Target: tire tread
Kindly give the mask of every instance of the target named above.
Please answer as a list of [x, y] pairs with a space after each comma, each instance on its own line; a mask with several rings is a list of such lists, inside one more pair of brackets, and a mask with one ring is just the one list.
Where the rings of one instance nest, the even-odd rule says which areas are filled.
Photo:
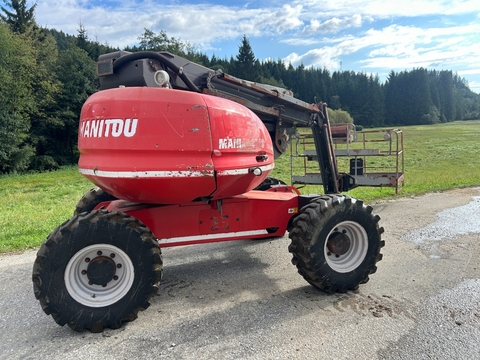
[[[294, 226], [290, 234], [291, 243], [288, 248], [292, 256], [292, 263], [296, 266], [299, 273], [310, 284], [328, 293], [339, 292], [341, 293], [350, 290], [356, 290], [359, 284], [366, 283], [369, 279], [369, 275], [376, 271], [376, 263], [382, 259], [381, 249], [385, 243], [381, 238], [384, 229], [378, 227], [379, 216], [373, 214], [373, 208], [369, 206], [364, 205], [363, 201], [354, 199], [348, 196], [338, 195], [324, 195], [319, 197], [301, 209], [300, 213], [293, 222]], [[374, 257], [368, 263], [369, 268], [365, 269], [363, 277], [358, 282], [347, 284], [338, 284], [335, 277], [321, 269], [323, 264], [317, 264], [318, 260], [315, 256], [315, 249], [318, 250], [316, 234], [319, 232], [318, 228], [323, 219], [329, 216], [328, 213], [337, 207], [343, 203], [347, 212], [354, 205], [358, 211], [362, 211], [375, 226], [379, 241], [377, 245], [378, 251], [372, 255]]]
[[[157, 292], [162, 276], [163, 263], [160, 249], [157, 241], [151, 231], [137, 219], [120, 212], [108, 212], [104, 210], [85, 212], [78, 214], [55, 229], [46, 239], [38, 251], [34, 264], [32, 274], [32, 278], [35, 297], [40, 303], [43, 310], [47, 315], [51, 315], [57, 324], [63, 326], [66, 324], [75, 331], [81, 331], [88, 330], [92, 332], [100, 332], [107, 327], [115, 329], [121, 327], [123, 323], [135, 320], [139, 311], [145, 310], [149, 305], [149, 301]], [[61, 313], [56, 305], [51, 303], [49, 296], [52, 286], [50, 272], [45, 269], [46, 263], [54, 261], [51, 259], [54, 248], [62, 246], [63, 242], [68, 241], [68, 234], [81, 223], [87, 223], [94, 224], [101, 220], [105, 221], [110, 224], [120, 224], [136, 232], [143, 243], [147, 243], [151, 250], [147, 252], [148, 256], [148, 261], [153, 265], [150, 270], [153, 275], [152, 285], [141, 304], [136, 305], [132, 312], [124, 315], [110, 322], [102, 321], [94, 321], [90, 324], [84, 325], [77, 323], [78, 319], [67, 314]]]

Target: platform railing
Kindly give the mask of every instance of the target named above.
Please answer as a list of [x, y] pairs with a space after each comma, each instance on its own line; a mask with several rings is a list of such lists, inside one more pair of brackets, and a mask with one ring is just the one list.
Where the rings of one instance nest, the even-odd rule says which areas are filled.
[[[383, 129], [367, 130], [356, 132], [354, 124], [339, 124], [332, 126], [332, 137], [334, 144], [334, 149], [338, 164], [339, 171], [347, 173], [353, 178], [356, 186], [393, 187], [396, 193], [400, 192], [404, 186], [404, 177], [405, 173], [403, 132], [398, 129]], [[322, 185], [322, 179], [319, 171], [312, 134], [299, 134], [296, 139], [291, 142], [291, 178], [292, 184], [303, 184]]]

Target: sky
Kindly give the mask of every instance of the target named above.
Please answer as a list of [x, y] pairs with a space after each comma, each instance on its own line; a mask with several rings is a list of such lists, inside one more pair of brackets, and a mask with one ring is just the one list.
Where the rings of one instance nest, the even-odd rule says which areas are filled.
[[168, 36], [192, 43], [198, 51], [221, 58], [236, 57], [243, 34], [247, 36], [257, 59], [261, 61], [282, 59], [287, 64], [326, 68], [331, 71], [342, 70], [378, 74], [383, 82], [391, 70], [400, 71], [423, 67], [432, 70], [452, 70], [467, 80], [471, 90], [480, 94], [480, 0], [470, 0], [264, 0], [260, 1], [228, 0], [181, 1], [177, 0], [37, 0], [36, 20], [39, 25], [75, 35], [80, 23], [84, 25], [90, 39], [119, 48], [136, 44], [145, 27], [157, 33], [163, 29]]

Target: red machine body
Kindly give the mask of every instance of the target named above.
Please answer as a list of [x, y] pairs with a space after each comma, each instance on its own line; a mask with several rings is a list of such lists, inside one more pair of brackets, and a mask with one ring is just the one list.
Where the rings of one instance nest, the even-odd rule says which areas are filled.
[[289, 186], [282, 186], [265, 191], [250, 191], [246, 193], [217, 201], [206, 203], [200, 201], [183, 204], [165, 205], [152, 205], [132, 203], [121, 200], [100, 204], [96, 208], [103, 208], [109, 211], [120, 211], [138, 219], [149, 228], [158, 240], [160, 247], [166, 247], [234, 240], [275, 237], [284, 235], [292, 217], [298, 213], [299, 201], [297, 192], [292, 192], [293, 188]]
[[274, 155], [271, 139], [262, 121], [251, 111], [242, 105], [222, 98], [196, 93], [162, 88], [130, 87], [105, 90], [92, 95], [83, 106], [79, 127], [78, 147], [80, 152], [79, 171], [91, 181], [117, 198], [139, 203], [170, 204], [181, 204], [201, 199], [216, 200], [245, 193], [259, 185], [273, 168]]

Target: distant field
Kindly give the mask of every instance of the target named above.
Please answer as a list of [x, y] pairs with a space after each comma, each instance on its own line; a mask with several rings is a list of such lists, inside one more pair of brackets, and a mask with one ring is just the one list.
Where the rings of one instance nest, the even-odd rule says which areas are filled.
[[[480, 120], [476, 121], [458, 122], [428, 126], [420, 126], [402, 127], [405, 138], [405, 188], [397, 196], [392, 188], [359, 188], [353, 190], [348, 194], [369, 201], [386, 197], [391, 198], [471, 186], [480, 186]], [[57, 171], [39, 174], [0, 176], [0, 252], [15, 251], [38, 247], [54, 228], [72, 216], [75, 205], [81, 197], [92, 185], [79, 174], [74, 166]], [[289, 156], [283, 156], [277, 161], [273, 176], [290, 182]], [[321, 193], [322, 187], [307, 186], [301, 193]]]

